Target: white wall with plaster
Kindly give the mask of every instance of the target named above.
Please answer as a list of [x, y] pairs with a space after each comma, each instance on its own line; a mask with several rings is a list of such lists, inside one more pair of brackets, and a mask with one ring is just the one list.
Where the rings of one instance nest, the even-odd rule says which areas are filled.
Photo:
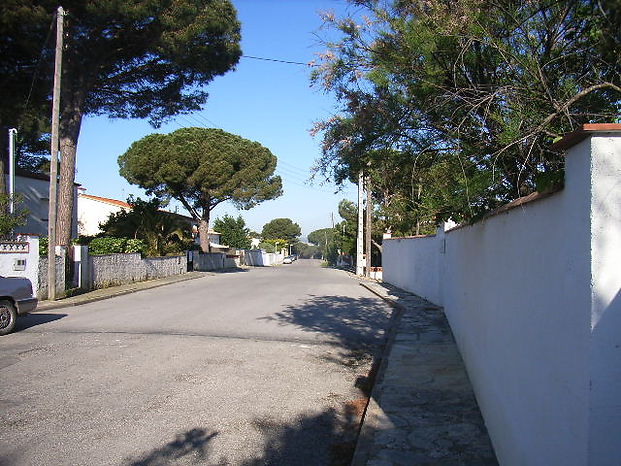
[[[384, 242], [384, 280], [443, 305], [464, 360], [500, 463], [504, 465], [597, 465], [618, 464], [621, 457], [621, 222], [621, 128], [612, 131], [592, 131], [572, 141], [567, 152], [565, 188], [561, 191], [495, 215], [481, 222], [447, 231], [445, 238], [445, 253], [434, 252], [431, 238], [393, 239]], [[434, 295], [436, 273], [439, 281], [438, 294]]]

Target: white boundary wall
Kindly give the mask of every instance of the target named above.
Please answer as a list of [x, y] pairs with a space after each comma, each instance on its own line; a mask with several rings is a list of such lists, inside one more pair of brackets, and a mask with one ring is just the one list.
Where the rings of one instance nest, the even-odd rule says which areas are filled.
[[[420, 296], [434, 303], [441, 305], [442, 299], [440, 288], [440, 279], [441, 255], [444, 239], [444, 230], [439, 228], [436, 235], [402, 238], [384, 238], [384, 244], [388, 247], [383, 247], [382, 258], [382, 269], [383, 281], [390, 283], [400, 288], [414, 292]], [[384, 266], [389, 263], [389, 267]]]
[[452, 230], [434, 237], [385, 240], [383, 258], [384, 280], [443, 306], [465, 362], [500, 463], [506, 465], [597, 465], [620, 464], [621, 460], [621, 131], [594, 132], [568, 150], [564, 191], [493, 216], [477, 224]]
[[281, 253], [268, 253], [263, 250], [259, 249], [252, 249], [250, 250], [245, 250], [244, 257], [245, 265], [252, 266], [270, 266], [280, 264], [283, 262], [285, 256]]
[[13, 240], [0, 240], [0, 275], [8, 277], [21, 277], [28, 278], [31, 282], [33, 290], [35, 293], [38, 288], [39, 280], [38, 274], [39, 262], [39, 240], [38, 236], [30, 235], [19, 235]]

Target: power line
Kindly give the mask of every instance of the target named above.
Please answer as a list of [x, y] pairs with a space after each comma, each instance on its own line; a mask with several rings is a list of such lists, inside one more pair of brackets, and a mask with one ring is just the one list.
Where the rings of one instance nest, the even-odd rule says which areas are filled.
[[282, 171], [282, 172], [300, 179], [300, 181], [304, 181], [305, 182], [309, 181], [309, 179], [306, 173], [297, 173], [292, 170], [290, 170], [286, 167], [277, 167], [276, 170], [278, 170]]
[[33, 75], [29, 91], [24, 108], [27, 109], [29, 104], [30, 99], [33, 91], [35, 82], [38, 76], [40, 70], [40, 66], [43, 59], [44, 52], [47, 46], [51, 36], [51, 34], [57, 21], [57, 13], [55, 13], [51, 21], [49, 29], [38, 58]]
[[276, 169], [276, 173], [282, 176], [285, 182], [290, 183], [296, 186], [305, 188], [316, 192], [320, 192], [326, 194], [334, 195], [335, 193], [331, 191], [326, 190], [316, 186], [307, 184], [298, 180], [294, 178], [292, 179], [289, 174], [279, 171], [279, 169]]
[[279, 160], [279, 164], [280, 163], [284, 165], [288, 168], [293, 171], [297, 171], [302, 173], [305, 175], [309, 172], [307, 171], [309, 170], [301, 168], [297, 166], [287, 162], [283, 160]]
[[303, 66], [314, 67], [319, 65], [312, 63], [306, 63], [295, 61], [293, 61], [278, 59], [271, 58], [261, 57], [246, 55], [242, 55], [242, 58], [246, 58], [264, 61], [281, 63], [288, 64], [301, 65]]
[[304, 188], [316, 192], [321, 192], [319, 193], [334, 195], [335, 193], [321, 189], [311, 186], [295, 182], [290, 179], [285, 178], [284, 181], [291, 184], [295, 185], [295, 186]]
[[208, 118], [201, 114], [195, 114], [196, 117], [203, 121], [204, 121], [208, 122], [210, 126], [212, 126], [216, 128], [222, 129], [221, 126], [220, 126]]
[[190, 114], [186, 114], [185, 116], [184, 114], [184, 120], [189, 123], [193, 126], [197, 125], [199, 126], [203, 126], [203, 124], [201, 123], [191, 115]]

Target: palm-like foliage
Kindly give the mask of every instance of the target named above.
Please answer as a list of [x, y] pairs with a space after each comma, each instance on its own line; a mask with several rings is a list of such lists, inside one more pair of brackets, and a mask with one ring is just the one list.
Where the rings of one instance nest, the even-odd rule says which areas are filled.
[[130, 198], [127, 202], [132, 206], [131, 210], [111, 214], [107, 221], [99, 225], [105, 236], [122, 237], [144, 240], [146, 247], [146, 254], [150, 256], [160, 256], [178, 253], [189, 248], [193, 243], [190, 224], [175, 214], [160, 210], [161, 202], [156, 199], [147, 201]]

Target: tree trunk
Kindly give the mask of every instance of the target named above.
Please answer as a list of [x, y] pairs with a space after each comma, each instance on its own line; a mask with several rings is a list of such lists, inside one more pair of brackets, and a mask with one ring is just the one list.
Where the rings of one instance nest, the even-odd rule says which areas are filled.
[[77, 144], [79, 136], [82, 118], [82, 101], [77, 95], [72, 99], [67, 92], [62, 95], [69, 100], [61, 104], [62, 109], [59, 129], [61, 158], [59, 171], [60, 177], [58, 188], [57, 221], [57, 244], [68, 247], [71, 241], [74, 200], [74, 190]]
[[211, 252], [209, 238], [209, 212], [204, 212], [200, 219], [198, 228], [201, 251], [204, 253]]

